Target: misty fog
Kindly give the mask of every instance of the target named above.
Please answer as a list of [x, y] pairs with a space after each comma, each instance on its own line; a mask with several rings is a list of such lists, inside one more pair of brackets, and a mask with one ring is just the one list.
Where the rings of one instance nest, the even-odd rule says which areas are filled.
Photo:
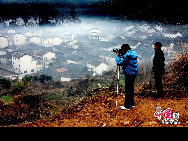
[[62, 76], [57, 76], [57, 80], [61, 77], [70, 78], [84, 77], [85, 74], [89, 74], [93, 76], [102, 74], [102, 72], [115, 68], [116, 64], [115, 60], [116, 54], [111, 51], [115, 48], [120, 48], [122, 44], [127, 43], [131, 46], [131, 48], [137, 52], [138, 56], [138, 62], [143, 63], [151, 60], [154, 53], [153, 48], [153, 44], [158, 41], [163, 44], [163, 48], [166, 58], [166, 63], [171, 60], [169, 58], [173, 56], [178, 49], [180, 44], [187, 47], [187, 39], [188, 35], [187, 30], [187, 25], [168, 25], [155, 22], [132, 20], [125, 20], [123, 21], [105, 17], [80, 17], [79, 20], [72, 21], [66, 20], [55, 25], [47, 25], [39, 26], [35, 20], [31, 18], [26, 25], [21, 18], [16, 18], [16, 26], [11, 25], [12, 20], [8, 20], [1, 24], [0, 29], [0, 63], [12, 67], [12, 58], [7, 56], [19, 51], [19, 52], [33, 56], [41, 50], [55, 54], [55, 58], [46, 66], [38, 70], [53, 75], [57, 69], [65, 68], [69, 73], [59, 74]]

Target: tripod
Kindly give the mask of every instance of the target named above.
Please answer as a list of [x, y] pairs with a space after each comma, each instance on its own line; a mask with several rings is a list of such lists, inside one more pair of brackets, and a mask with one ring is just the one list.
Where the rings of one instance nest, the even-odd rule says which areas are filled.
[[116, 68], [117, 76], [117, 88], [116, 101], [116, 110], [117, 108], [117, 99], [119, 92], [119, 83], [120, 71], [120, 67], [121, 66], [117, 65], [117, 70]]

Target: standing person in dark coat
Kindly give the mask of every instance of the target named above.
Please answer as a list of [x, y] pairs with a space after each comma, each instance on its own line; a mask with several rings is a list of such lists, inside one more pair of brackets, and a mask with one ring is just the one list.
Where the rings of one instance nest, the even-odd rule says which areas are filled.
[[154, 73], [155, 85], [155, 87], [157, 91], [157, 95], [158, 97], [162, 97], [163, 95], [162, 79], [162, 75], [163, 76], [165, 72], [165, 67], [164, 69], [165, 64], [164, 62], [165, 60], [163, 51], [161, 50], [162, 44], [160, 42], [156, 42], [154, 45], [155, 54], [154, 57], [153, 61], [153, 65], [152, 69]]

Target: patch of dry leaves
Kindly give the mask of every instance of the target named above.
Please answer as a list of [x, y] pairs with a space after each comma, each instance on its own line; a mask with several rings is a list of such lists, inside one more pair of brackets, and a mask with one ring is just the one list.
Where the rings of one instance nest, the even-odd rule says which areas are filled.
[[[124, 94], [119, 95], [117, 98], [118, 104], [117, 110], [115, 104], [116, 99], [115, 95], [115, 91], [110, 91], [106, 88], [103, 88], [98, 91], [93, 93], [92, 96], [85, 98], [80, 101], [74, 106], [58, 115], [52, 119], [44, 120], [39, 120], [35, 122], [31, 123], [27, 123], [16, 126], [19, 127], [184, 127], [184, 126], [188, 127], [188, 97], [176, 98], [158, 98], [158, 99], [151, 97], [144, 97], [138, 96], [140, 95], [135, 96], [136, 107], [132, 108], [130, 111], [122, 110], [118, 107], [124, 104]], [[168, 108], [172, 109], [174, 113], [179, 113], [180, 118], [179, 119], [180, 124], [176, 125], [170, 125], [172, 124], [165, 125], [160, 122], [154, 115], [155, 110], [159, 106], [164, 110]]]

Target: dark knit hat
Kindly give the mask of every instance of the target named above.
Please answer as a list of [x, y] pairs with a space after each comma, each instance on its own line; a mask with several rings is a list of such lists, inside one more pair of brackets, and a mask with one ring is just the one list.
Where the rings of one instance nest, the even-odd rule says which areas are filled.
[[162, 46], [163, 45], [159, 42], [156, 42], [154, 45], [157, 47], [161, 48]]
[[127, 44], [123, 44], [121, 47], [122, 50], [126, 51], [127, 50], [131, 50], [130, 46]]

